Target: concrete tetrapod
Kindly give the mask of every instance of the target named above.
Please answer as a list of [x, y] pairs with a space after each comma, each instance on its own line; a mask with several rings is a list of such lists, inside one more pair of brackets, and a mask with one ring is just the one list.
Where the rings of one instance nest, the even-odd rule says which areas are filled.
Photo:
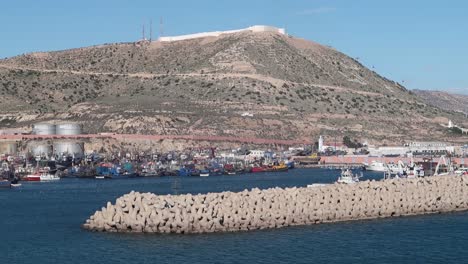
[[394, 179], [382, 181], [365, 181], [350, 185], [333, 184], [309, 188], [274, 188], [263, 190], [257, 188], [236, 193], [230, 192], [200, 194], [166, 195], [132, 192], [117, 199], [114, 205], [108, 201], [107, 206], [96, 212], [83, 224], [83, 228], [94, 231], [113, 232], [178, 233], [186, 234], [193, 233], [230, 232], [313, 224], [330, 222], [356, 220], [468, 210], [468, 175], [463, 176], [451, 176], [410, 179]]

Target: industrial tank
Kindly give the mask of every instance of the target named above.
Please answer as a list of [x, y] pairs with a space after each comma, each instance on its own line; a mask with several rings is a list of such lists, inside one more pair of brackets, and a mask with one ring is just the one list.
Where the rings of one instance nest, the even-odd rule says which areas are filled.
[[3, 154], [13, 155], [17, 153], [17, 143], [15, 142], [0, 142], [0, 155]]
[[33, 125], [33, 134], [38, 135], [52, 135], [56, 134], [56, 127], [54, 124], [42, 123], [38, 123]]
[[52, 146], [47, 144], [39, 144], [31, 147], [31, 151], [34, 156], [44, 156], [51, 157], [52, 151]]
[[81, 142], [65, 141], [61, 141], [59, 142], [55, 142], [53, 146], [54, 146], [54, 154], [57, 155], [67, 155], [65, 154], [80, 156], [84, 154], [84, 144]]
[[62, 124], [57, 124], [56, 127], [56, 134], [59, 135], [80, 135], [82, 132], [81, 125], [76, 123], [64, 123]]

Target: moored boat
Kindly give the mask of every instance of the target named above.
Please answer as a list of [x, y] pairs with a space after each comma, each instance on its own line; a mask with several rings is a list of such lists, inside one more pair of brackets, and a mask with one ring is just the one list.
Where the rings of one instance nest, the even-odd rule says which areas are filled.
[[342, 170], [342, 172], [340, 176], [337, 181], [337, 183], [346, 184], [353, 184], [359, 182], [359, 178], [363, 176], [354, 175], [350, 169], [345, 169], [347, 170]]
[[252, 167], [251, 171], [252, 173], [256, 173], [265, 172], [266, 171], [264, 167], [256, 166], [254, 167]]
[[367, 171], [371, 171], [384, 172], [388, 171], [388, 168], [386, 164], [385, 163], [376, 161], [373, 161], [369, 164], [364, 164], [365, 170]]
[[273, 165], [272, 167], [272, 171], [288, 171], [289, 167], [285, 164], [283, 163], [281, 163], [277, 165]]
[[204, 170], [200, 170], [200, 175], [199, 173], [200, 177], [206, 177], [210, 176], [210, 171], [205, 169]]
[[40, 174], [28, 174], [30, 175], [26, 175], [24, 179], [26, 181], [37, 182], [41, 180]]
[[43, 173], [41, 174], [40, 175], [40, 181], [53, 181], [60, 180], [60, 176], [59, 178], [57, 175], [48, 173]]

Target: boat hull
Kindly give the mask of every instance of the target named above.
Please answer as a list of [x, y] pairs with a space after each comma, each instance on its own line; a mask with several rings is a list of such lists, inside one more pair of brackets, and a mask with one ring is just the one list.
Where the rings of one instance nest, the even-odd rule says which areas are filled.
[[25, 181], [33, 182], [37, 182], [41, 181], [41, 180], [40, 176], [30, 175], [31, 176], [27, 176], [25, 179]]

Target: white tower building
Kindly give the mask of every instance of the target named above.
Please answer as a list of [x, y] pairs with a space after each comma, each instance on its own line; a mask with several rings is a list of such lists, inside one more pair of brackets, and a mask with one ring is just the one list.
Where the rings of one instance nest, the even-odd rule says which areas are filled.
[[323, 148], [324, 140], [322, 135], [320, 135], [318, 143], [318, 151], [321, 152], [323, 151]]

